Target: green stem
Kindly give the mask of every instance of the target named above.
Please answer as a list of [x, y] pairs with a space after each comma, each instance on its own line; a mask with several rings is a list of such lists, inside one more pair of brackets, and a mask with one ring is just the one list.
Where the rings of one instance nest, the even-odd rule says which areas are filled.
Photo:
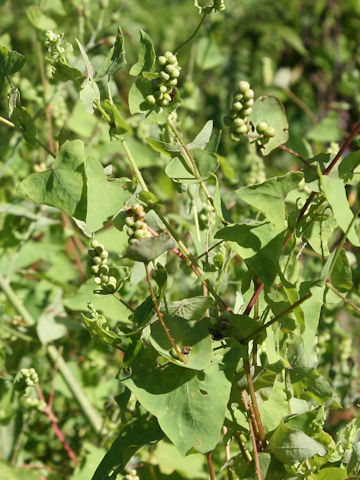
[[[196, 164], [190, 153], [190, 152], [182, 138], [171, 119], [168, 117], [168, 124], [170, 128], [174, 134], [179, 144], [185, 160], [187, 164], [196, 178], [198, 179], [202, 178]], [[215, 210], [213, 199], [208, 190], [204, 182], [200, 182], [200, 185], [204, 192], [209, 202]]]
[[15, 124], [12, 122], [8, 120], [1, 116], [0, 117], [0, 122], [3, 123], [8, 126], [12, 128], [15, 128]]
[[144, 191], [149, 192], [149, 190], [136, 163], [136, 162], [130, 151], [124, 138], [122, 137], [120, 140], [125, 152], [133, 170], [134, 170], [136, 176], [141, 186]]
[[[82, 388], [75, 378], [62, 357], [54, 346], [47, 346], [47, 352], [54, 362], [57, 362], [59, 370], [64, 380], [82, 409], [84, 414], [88, 419], [95, 431], [99, 434], [102, 429], [103, 423], [101, 417], [91, 404]], [[4, 292], [8, 300], [22, 317], [25, 322], [29, 325], [33, 325], [36, 323], [30, 313], [29, 313], [4, 277], [0, 273], [0, 287]]]
[[196, 35], [205, 19], [207, 13], [203, 13], [202, 17], [198, 25], [192, 34], [183, 42], [174, 49], [174, 50], [176, 53], [183, 47], [187, 44], [191, 42]]

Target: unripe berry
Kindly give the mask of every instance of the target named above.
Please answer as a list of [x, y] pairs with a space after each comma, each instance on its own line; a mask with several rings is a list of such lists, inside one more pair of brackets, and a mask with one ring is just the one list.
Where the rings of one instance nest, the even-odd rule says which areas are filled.
[[276, 134], [276, 130], [272, 127], [268, 127], [268, 128], [265, 133], [266, 136], [269, 137], [274, 137]]
[[254, 99], [252, 98], [250, 99], [248, 99], [245, 103], [245, 108], [252, 107], [254, 104]]
[[248, 90], [247, 90], [243, 93], [244, 97], [246, 100], [253, 99], [254, 97], [254, 92], [253, 90], [249, 88]]
[[[101, 274], [106, 275], [109, 271], [109, 266], [105, 264], [101, 265], [98, 269], [98, 272]], [[96, 271], [95, 273], [97, 273]]]
[[165, 67], [165, 71], [170, 74], [170, 76], [177, 70], [175, 66], [171, 64], [169, 64]]
[[244, 125], [245, 122], [243, 118], [238, 117], [234, 119], [233, 122], [236, 127], [240, 127], [240, 126]]
[[243, 108], [243, 104], [240, 102], [236, 102], [234, 103], [233, 104], [233, 109], [238, 112], [239, 110], [240, 112]]
[[101, 275], [100, 278], [102, 283], [106, 283], [104, 284], [108, 283], [109, 279], [110, 278], [106, 275]]
[[250, 89], [250, 84], [246, 81], [239, 81], [238, 86], [238, 88], [241, 93], [246, 94], [244, 93]]
[[142, 220], [138, 220], [137, 222], [136, 220], [134, 227], [135, 225], [136, 230], [141, 229], [147, 229], [147, 227], [144, 221]]
[[167, 62], [167, 58], [164, 56], [159, 56], [158, 59], [159, 64], [161, 65], [165, 65]]
[[243, 109], [242, 114], [246, 117], [248, 117], [252, 112], [252, 108], [248, 108], [244, 110]]
[[245, 124], [242, 125], [238, 127], [236, 127], [235, 132], [241, 134], [246, 134], [248, 131], [248, 126]]
[[92, 260], [93, 264], [98, 265], [102, 264], [101, 263], [101, 258], [98, 256], [94, 256]]
[[101, 284], [101, 278], [99, 277], [95, 277], [94, 280], [95, 283], [99, 285]]
[[125, 221], [126, 225], [129, 227], [133, 227], [135, 225], [135, 221], [134, 217], [127, 217]]
[[263, 121], [262, 121], [257, 125], [256, 129], [259, 134], [264, 134], [267, 129], [268, 129], [268, 125], [267, 122]]
[[149, 95], [146, 97], [146, 101], [151, 105], [154, 105], [156, 102], [155, 96], [153, 95]]
[[168, 87], [164, 85], [161, 85], [159, 89], [160, 92], [163, 93], [167, 93], [168, 89]]
[[167, 81], [170, 79], [170, 75], [163, 71], [161, 72], [160, 73], [160, 78], [166, 82]]
[[169, 86], [176, 86], [177, 84], [177, 78], [173, 78], [167, 82]]
[[99, 271], [99, 265], [93, 265], [91, 268], [91, 270], [93, 274], [97, 274]]

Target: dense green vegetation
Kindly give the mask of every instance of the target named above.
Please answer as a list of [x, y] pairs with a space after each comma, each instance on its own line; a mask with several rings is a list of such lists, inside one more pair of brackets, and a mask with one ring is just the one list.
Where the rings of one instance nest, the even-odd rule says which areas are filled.
[[88, 0], [0, 0], [0, 198], [0, 478], [19, 480], [155, 479], [340, 480], [360, 478], [359, 375], [359, 211], [360, 5], [355, 0], [270, 2], [265, 0], [142, 1]]

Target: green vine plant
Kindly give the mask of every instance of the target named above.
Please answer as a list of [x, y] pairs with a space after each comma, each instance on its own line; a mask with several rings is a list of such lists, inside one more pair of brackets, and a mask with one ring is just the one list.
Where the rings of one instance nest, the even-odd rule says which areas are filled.
[[[72, 46], [62, 32], [43, 31], [38, 34], [39, 48], [47, 52], [44, 68], [49, 92], [67, 84], [106, 133], [109, 143], [121, 148], [122, 176], [113, 176], [110, 165], [104, 166], [95, 146], [61, 127], [48, 142], [36, 128], [33, 112], [25, 107], [15, 85], [26, 59], [19, 52], [0, 46], [0, 81], [9, 88], [8, 114], [1, 117], [2, 124], [17, 132], [28, 148], [44, 152], [45, 164], [39, 165], [17, 185], [20, 195], [50, 211], [50, 219], [60, 209], [64, 228], [78, 232], [87, 261], [80, 259], [80, 269], [89, 297], [81, 300], [82, 321], [97, 347], [111, 350], [120, 366], [112, 391], [121, 422], [104, 427], [76, 382], [69, 386], [107, 450], [91, 473], [92, 480], [157, 478], [158, 467], [151, 466], [159, 445], [167, 445], [186, 458], [202, 458], [208, 474], [191, 478], [266, 480], [305, 479], [310, 480], [360, 478], [359, 419], [350, 420], [336, 435], [328, 433], [325, 427], [330, 409], [339, 408], [337, 393], [317, 365], [322, 343], [318, 331], [323, 312], [340, 302], [358, 314], [360, 308], [348, 298], [353, 285], [349, 254], [360, 245], [358, 230], [359, 201], [349, 199], [349, 188], [358, 184], [359, 151], [348, 152], [360, 128], [357, 122], [335, 153], [317, 153], [306, 158], [288, 147], [289, 125], [283, 104], [273, 95], [257, 95], [247, 78], [238, 77], [227, 95], [228, 107], [224, 110], [222, 131], [214, 127], [211, 118], [188, 139], [181, 119], [183, 78], [182, 52], [190, 48], [208, 17], [231, 14], [222, 1], [198, 7], [202, 20], [193, 35], [172, 51], [156, 52], [149, 34], [141, 30], [137, 61], [128, 70], [124, 36], [121, 27], [102, 65], [92, 58], [91, 47], [79, 40]], [[78, 474], [83, 468], [58, 426], [38, 384], [39, 378], [34, 368], [22, 368], [13, 379], [14, 390], [31, 408], [48, 415]], [[238, 164], [250, 161], [252, 179], [243, 187], [225, 181], [224, 154], [219, 152], [220, 137], [235, 149], [240, 143], [247, 153], [237, 158]], [[297, 165], [278, 176], [265, 177], [264, 163], [285, 150]], [[114, 77], [119, 73], [135, 78], [125, 100], [116, 95]], [[0, 285], [13, 308], [22, 316], [24, 309], [5, 278]], [[143, 167], [145, 155], [155, 155], [161, 170], [161, 186], [157, 185], [157, 173]], [[66, 381], [67, 371], [59, 351], [49, 353]], [[137, 124], [147, 132], [141, 149], [134, 148]], [[120, 305], [122, 314], [115, 318], [106, 311], [110, 301]], [[79, 49], [83, 64], [72, 65], [72, 51]], [[41, 344], [48, 347], [40, 326], [36, 327]], [[38, 322], [26, 311], [29, 326]], [[307, 251], [312, 262], [308, 270]]]

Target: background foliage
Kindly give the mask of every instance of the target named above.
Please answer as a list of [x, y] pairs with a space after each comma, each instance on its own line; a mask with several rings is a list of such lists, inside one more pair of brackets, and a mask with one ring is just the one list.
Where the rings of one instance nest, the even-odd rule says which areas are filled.
[[[239, 342], [234, 341], [224, 357], [221, 349], [211, 358], [211, 343], [205, 311], [215, 305], [203, 296], [203, 287], [170, 252], [159, 257], [154, 278], [160, 296], [168, 301], [171, 331], [186, 319], [179, 331], [179, 346], [188, 327], [197, 347], [187, 368], [175, 363], [166, 371], [151, 369], [159, 352], [168, 359], [172, 355], [157, 321], [146, 332], [152, 349], [136, 358], [137, 342], [122, 338], [122, 346], [129, 347], [124, 360], [100, 322], [86, 328], [81, 316], [90, 301], [113, 331], [141, 330], [154, 315], [142, 263], [133, 260], [138, 251], [123, 259], [128, 243], [121, 214], [111, 223], [105, 223], [141, 190], [125, 152], [122, 136], [158, 203], [158, 207], [145, 196], [139, 198], [154, 207], [145, 220], [157, 232], [165, 227], [155, 212], [162, 212], [195, 257], [224, 238], [226, 246], [218, 246], [202, 260], [203, 280], [210, 279], [219, 294], [240, 318], [254, 291], [253, 278], [266, 284], [254, 312], [254, 322], [269, 320], [310, 292], [313, 296], [266, 333], [253, 357], [260, 359], [253, 375], [265, 431], [270, 434], [268, 449], [259, 454], [263, 478], [343, 479], [359, 475], [358, 410], [359, 290], [359, 238], [354, 226], [347, 228], [359, 205], [357, 137], [332, 176], [318, 176], [317, 167], [324, 171], [359, 117], [360, 97], [360, 9], [358, 1], [292, 1], [287, 4], [262, 0], [226, 1], [226, 11], [208, 14], [194, 40], [179, 50], [181, 107], [174, 118], [205, 179], [215, 203], [215, 213], [183, 164], [176, 160], [180, 148], [163, 119], [178, 99], [152, 122], [141, 114], [143, 77], [132, 87], [142, 68], [139, 47], [140, 29], [151, 37], [156, 55], [175, 50], [194, 30], [202, 17], [193, 2], [149, 1], [1, 0], [0, 56], [1, 122], [0, 287], [0, 478], [88, 480], [108, 451], [96, 478], [110, 478], [111, 469], [118, 464], [122, 475], [144, 478], [200, 479], [209, 477], [205, 453], [211, 449], [217, 479], [230, 474], [240, 478], [257, 479], [244, 407], [236, 409], [247, 382], [242, 367], [234, 374]], [[299, 172], [304, 166], [300, 159], [279, 147], [264, 157], [246, 138], [232, 143], [222, 123], [238, 80], [248, 80], [257, 97], [274, 95], [284, 104], [289, 129], [288, 147], [310, 162], [314, 169], [304, 168], [305, 182]], [[118, 296], [93, 294], [96, 286], [87, 266], [89, 234], [96, 231], [96, 240], [104, 244], [112, 264], [120, 267], [113, 272], [120, 287]], [[179, 419], [161, 421], [161, 413], [184, 396], [184, 385], [200, 398], [203, 388], [212, 394], [198, 405], [199, 425], [178, 438]], [[34, 367], [39, 375], [38, 387], [24, 397], [16, 388], [19, 369]], [[226, 406], [217, 394], [229, 390], [230, 400], [225, 423], [229, 435], [218, 440], [202, 430], [209, 417], [219, 431], [223, 423]], [[62, 56], [50, 49], [46, 31], [64, 33]], [[303, 222], [296, 224], [297, 215], [311, 191], [320, 191]], [[251, 321], [247, 331], [232, 331], [234, 318], [220, 318], [231, 323], [224, 337], [250, 336], [255, 327]], [[274, 105], [253, 113], [252, 121], [273, 120]], [[252, 462], [246, 463], [233, 433], [238, 431]], [[282, 256], [281, 250], [288, 228], [296, 233]], [[144, 71], [152, 64], [150, 49], [145, 47]], [[59, 428], [76, 458], [63, 445], [55, 431]], [[223, 445], [232, 437], [230, 461]], [[51, 403], [43, 414], [38, 399]], [[107, 57], [117, 38], [114, 59]], [[102, 112], [92, 106], [101, 97]], [[156, 255], [174, 246], [168, 242]], [[104, 101], [112, 97], [117, 110]], [[121, 53], [124, 39], [127, 64]], [[50, 154], [61, 148], [55, 161]], [[269, 179], [263, 188], [252, 187]], [[6, 48], [20, 53], [11, 57]]]

